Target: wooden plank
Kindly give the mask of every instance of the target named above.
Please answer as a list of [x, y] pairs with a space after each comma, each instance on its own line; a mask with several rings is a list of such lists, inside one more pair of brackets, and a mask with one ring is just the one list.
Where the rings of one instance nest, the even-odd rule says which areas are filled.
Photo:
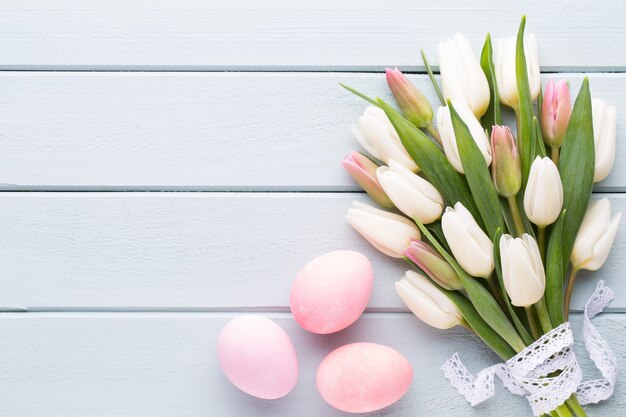
[[477, 0], [466, 8], [451, 0], [440, 1], [435, 4], [403, 0], [395, 1], [393, 6], [374, 0], [310, 0], [295, 3], [277, 0], [258, 2], [252, 0], [214, 1], [190, 0], [175, 2], [165, 0], [99, 1], [62, 0], [51, 3], [44, 0], [5, 0], [0, 7], [0, 53], [3, 69], [234, 69], [378, 70], [388, 65], [408, 66], [422, 70], [419, 49], [424, 47], [435, 63], [437, 42], [448, 38], [458, 31], [463, 32], [478, 51], [488, 30], [495, 37], [514, 35], [522, 14], [528, 14], [528, 30], [535, 33], [540, 43], [541, 61], [546, 70], [623, 70], [626, 59], [625, 31], [622, 18], [626, 12], [626, 5], [618, 0], [605, 4], [591, 4], [583, 0], [550, 2], [535, 0], [525, 2]]
[[[339, 87], [337, 82], [344, 82], [371, 94], [389, 98], [383, 74], [240, 73], [23, 73], [0, 73], [0, 113], [3, 121], [0, 133], [0, 184], [2, 189], [143, 189], [226, 190], [334, 190], [349, 191], [358, 189], [339, 164], [342, 157], [358, 145], [349, 130], [366, 106], [364, 102]], [[593, 95], [604, 99], [620, 108], [626, 107], [626, 100], [620, 92], [626, 90], [626, 74], [590, 74]], [[626, 151], [619, 145], [614, 173], [601, 184], [599, 190], [620, 191], [626, 189]], [[413, 75], [417, 85], [436, 103], [432, 87], [424, 75]], [[581, 74], [565, 74], [575, 94], [582, 79]], [[626, 129], [626, 118], [620, 117], [618, 129], [620, 143]]]
[[[394, 261], [378, 253], [347, 224], [344, 217], [353, 199], [364, 201], [368, 198], [364, 194], [317, 193], [0, 193], [0, 251], [3, 255], [3, 273], [0, 282], [0, 306], [10, 309], [24, 308], [34, 310], [65, 309], [159, 309], [166, 308], [222, 310], [256, 309], [286, 311], [291, 283], [299, 269], [314, 256], [336, 249], [351, 249], [361, 251], [371, 258], [376, 276], [375, 286], [370, 308], [385, 311], [403, 309], [392, 284], [403, 275], [408, 266], [402, 261]], [[572, 307], [580, 309], [600, 278], [606, 279], [618, 295], [611, 307], [616, 311], [626, 308], [626, 284], [622, 276], [625, 266], [626, 240], [620, 232], [606, 266], [591, 278], [580, 276]], [[626, 210], [626, 195], [610, 195], [615, 210]]]
[[[325, 404], [315, 388], [315, 372], [322, 358], [333, 349], [347, 343], [362, 341], [386, 344], [403, 353], [414, 366], [414, 382], [406, 396], [377, 415], [410, 416], [531, 416], [530, 409], [524, 399], [514, 396], [498, 386], [496, 397], [473, 409], [449, 384], [439, 369], [445, 359], [458, 351], [472, 373], [497, 362], [497, 357], [485, 349], [477, 338], [462, 330], [440, 331], [428, 327], [409, 314], [367, 314], [347, 330], [334, 335], [320, 336], [305, 332], [286, 314], [271, 315], [290, 335], [298, 353], [301, 374], [295, 390], [284, 398], [276, 401], [258, 400], [243, 394], [231, 385], [221, 372], [217, 364], [215, 347], [220, 328], [235, 315], [221, 313], [143, 314], [88, 313], [24, 314], [0, 314], [0, 384], [2, 388], [0, 399], [0, 417], [64, 417], [103, 416], [132, 417], [149, 415], [155, 417], [175, 416], [184, 417], [216, 416], [329, 417], [346, 415]], [[622, 362], [626, 349], [625, 315], [605, 314], [594, 320], [600, 332], [606, 336]], [[626, 403], [626, 384], [618, 383], [615, 395], [609, 401], [588, 408], [590, 415], [620, 415]], [[586, 378], [598, 377], [590, 362], [579, 342], [578, 351]], [[577, 315], [572, 318], [576, 338], [581, 334], [581, 317]]]

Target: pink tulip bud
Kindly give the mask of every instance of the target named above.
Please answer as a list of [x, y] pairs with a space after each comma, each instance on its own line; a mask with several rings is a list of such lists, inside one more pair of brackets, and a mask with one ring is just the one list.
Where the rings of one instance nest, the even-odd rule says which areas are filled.
[[397, 69], [386, 68], [386, 78], [389, 86], [395, 99], [406, 118], [417, 127], [426, 127], [432, 124], [433, 116], [433, 111], [429, 102], [426, 98], [406, 77], [402, 72]]
[[555, 84], [551, 79], [546, 87], [543, 99], [541, 123], [543, 137], [546, 144], [552, 147], [560, 147], [565, 136], [572, 110], [569, 89], [566, 81], [562, 80]]
[[457, 273], [447, 261], [437, 253], [434, 249], [424, 242], [420, 241], [412, 241], [410, 245], [405, 252], [406, 257], [414, 263], [435, 282], [442, 287], [451, 290], [461, 290], [463, 286]]
[[504, 197], [511, 197], [517, 194], [521, 186], [522, 181], [520, 160], [515, 140], [509, 127], [495, 125], [492, 130], [491, 146], [492, 150], [492, 162], [491, 166], [492, 172], [492, 177], [499, 194]]
[[372, 199], [385, 208], [394, 208], [394, 205], [383, 189], [377, 178], [376, 171], [379, 166], [367, 157], [359, 152], [353, 151], [342, 160], [341, 164], [362, 189], [368, 193]]

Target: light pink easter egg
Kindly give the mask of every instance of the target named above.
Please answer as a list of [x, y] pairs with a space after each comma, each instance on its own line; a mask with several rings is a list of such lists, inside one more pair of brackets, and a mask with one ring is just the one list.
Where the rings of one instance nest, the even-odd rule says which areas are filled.
[[231, 320], [222, 330], [218, 339], [217, 350], [220, 366], [227, 377], [236, 387], [250, 395], [264, 399], [276, 399], [286, 395], [295, 387], [298, 377], [298, 362], [294, 347], [287, 333], [275, 322], [265, 317], [253, 315], [244, 315]]
[[394, 349], [383, 345], [371, 343], [353, 343], [341, 347], [329, 353], [319, 366], [316, 377], [318, 390], [323, 398], [332, 406], [343, 411], [355, 413], [365, 413], [381, 409], [398, 401], [407, 391], [412, 383], [413, 375], [412, 367], [406, 358]]
[[373, 284], [373, 273], [371, 264], [365, 256], [358, 252], [346, 250], [339, 250], [324, 254], [311, 260], [298, 274], [291, 288], [290, 301], [291, 310], [295, 319], [304, 329], [317, 334], [327, 334], [339, 331], [347, 327], [358, 319], [365, 309], [371, 296]]

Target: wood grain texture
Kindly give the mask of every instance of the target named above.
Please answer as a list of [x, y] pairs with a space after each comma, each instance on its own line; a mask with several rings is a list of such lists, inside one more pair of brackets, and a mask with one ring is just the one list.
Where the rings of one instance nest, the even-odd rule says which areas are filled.
[[[2, 123], [0, 131], [0, 189], [118, 189], [251, 190], [359, 190], [339, 164], [340, 159], [358, 145], [349, 132], [367, 104], [337, 85], [344, 82], [372, 95], [381, 95], [391, 100], [383, 74], [311, 73], [274, 74], [270, 73], [17, 73], [0, 73], [0, 112]], [[592, 93], [621, 109], [626, 107], [626, 99], [621, 92], [626, 90], [626, 74], [590, 74]], [[616, 165], [612, 174], [596, 188], [603, 191], [623, 191], [626, 187], [625, 147], [618, 146]], [[432, 87], [424, 75], [413, 75], [412, 80], [437, 104]], [[583, 79], [580, 74], [548, 75], [543, 79], [567, 77], [574, 95]], [[618, 116], [618, 140], [622, 142], [626, 129], [626, 118]]]
[[[300, 372], [298, 384], [292, 393], [277, 401], [260, 400], [247, 396], [232, 386], [220, 371], [216, 358], [215, 346], [219, 330], [235, 315], [208, 313], [163, 314], [123, 313], [58, 313], [54, 314], [9, 313], [0, 315], [0, 387], [0, 417], [111, 417], [138, 417], [270, 416], [337, 417], [347, 415], [333, 409], [322, 400], [315, 387], [315, 372], [323, 357], [333, 349], [347, 343], [365, 341], [386, 344], [403, 353], [414, 366], [414, 381], [408, 393], [398, 403], [378, 412], [369, 414], [370, 417], [489, 416], [515, 417], [532, 415], [524, 399], [509, 394], [498, 383], [497, 396], [474, 409], [451, 387], [439, 369], [445, 359], [458, 351], [473, 373], [497, 362], [497, 357], [485, 349], [479, 340], [462, 329], [443, 331], [431, 329], [409, 314], [367, 314], [345, 331], [332, 335], [313, 335], [303, 330], [287, 314], [270, 314], [290, 335], [298, 353]], [[621, 363], [626, 359], [626, 316], [605, 313], [594, 321], [601, 333], [608, 337]], [[626, 384], [618, 384], [614, 397], [598, 406], [589, 407], [590, 416], [620, 415], [626, 404]], [[593, 367], [579, 343], [577, 352], [587, 379], [599, 377]], [[573, 318], [573, 329], [578, 336], [581, 332], [580, 315]]]
[[463, 6], [452, 0], [439, 1], [435, 4], [406, 0], [383, 2], [372, 0], [309, 0], [298, 2], [275, 0], [256, 2], [252, 0], [187, 1], [143, 0], [130, 2], [122, 0], [98, 1], [63, 0], [52, 3], [42, 0], [5, 0], [0, 7], [1, 69], [56, 69], [60, 68], [101, 69], [214, 69], [241, 70], [252, 69], [379, 70], [388, 65], [408, 66], [422, 70], [419, 49], [424, 47], [436, 64], [436, 44], [460, 30], [478, 50], [489, 30], [494, 37], [514, 36], [521, 16], [528, 14], [528, 31], [538, 34], [543, 68], [549, 70], [595, 69], [623, 70], [626, 60], [625, 29], [623, 23], [626, 6], [623, 2], [591, 3], [583, 0], [546, 2], [538, 0], [524, 2], [477, 0]]
[[[487, 30], [495, 37], [514, 35], [521, 15], [528, 13], [528, 30], [538, 37], [542, 67], [546, 78], [568, 78], [574, 93], [588, 71], [593, 95], [625, 108], [626, 74], [601, 71], [626, 72], [626, 2], [476, 0], [465, 6], [453, 0], [435, 2], [356, 0], [253, 1], [249, 0], [92, 0], [3, 0], [0, 7], [0, 107], [0, 190], [81, 191], [90, 192], [0, 192], [0, 252], [2, 256], [0, 310], [29, 312], [0, 314], [0, 417], [66, 417], [345, 416], [324, 403], [314, 387], [315, 368], [329, 351], [347, 342], [366, 341], [388, 344], [406, 355], [416, 369], [412, 390], [398, 403], [369, 417], [531, 415], [525, 401], [498, 388], [497, 398], [473, 409], [451, 388], [439, 369], [442, 362], [457, 350], [473, 372], [496, 362], [496, 357], [462, 329], [443, 332], [428, 327], [406, 312], [392, 286], [408, 266], [380, 255], [344, 221], [351, 199], [366, 200], [337, 162], [357, 145], [348, 131], [366, 105], [337, 86], [338, 81], [390, 100], [381, 70], [388, 65], [415, 72], [423, 71], [418, 49], [423, 48], [437, 68], [436, 43], [461, 30], [478, 52]], [[288, 313], [288, 293], [295, 274], [311, 258], [332, 249], [362, 250], [373, 262], [377, 281], [368, 311], [355, 325], [335, 335], [314, 336], [298, 327]], [[293, 338], [301, 364], [300, 382], [292, 394], [279, 401], [261, 401], [242, 394], [219, 371], [215, 351], [218, 332], [229, 319], [252, 310], [274, 318]], [[600, 277], [618, 293], [610, 311], [626, 312], [626, 239], [621, 231], [606, 266], [592, 277], [581, 273], [572, 306], [579, 310]], [[596, 319], [600, 332], [608, 337], [622, 364], [626, 356], [626, 314], [607, 313]], [[615, 171], [595, 191], [612, 193], [626, 191], [626, 152], [619, 143]], [[590, 410], [590, 415], [621, 415], [626, 404], [626, 385], [618, 384], [615, 397]], [[106, 193], [93, 190], [239, 191], [235, 192]], [[424, 74], [410, 76], [435, 104], [435, 96]], [[626, 209], [626, 195], [606, 194], [617, 211]], [[586, 358], [580, 357], [587, 377], [598, 377]], [[581, 315], [573, 314], [574, 330], [580, 337]], [[620, 143], [626, 123], [618, 114]]]
[[[403, 275], [408, 265], [380, 255], [346, 223], [344, 216], [353, 199], [367, 201], [365, 194], [318, 193], [0, 193], [0, 251], [3, 255], [3, 275], [0, 281], [0, 306], [6, 309], [23, 308], [33, 310], [66, 309], [138, 309], [151, 310], [165, 308], [224, 310], [288, 310], [288, 294], [296, 273], [313, 257], [334, 249], [351, 249], [361, 251], [371, 258], [377, 282], [369, 308], [390, 311], [404, 309], [393, 288], [393, 283]], [[622, 233], [618, 233], [613, 252], [603, 269], [589, 277], [580, 273], [572, 307], [580, 309], [600, 278], [606, 279], [618, 296], [611, 306], [613, 311], [626, 309], [626, 283], [622, 277], [625, 266], [626, 242]], [[626, 195], [610, 195], [615, 211], [626, 211]]]

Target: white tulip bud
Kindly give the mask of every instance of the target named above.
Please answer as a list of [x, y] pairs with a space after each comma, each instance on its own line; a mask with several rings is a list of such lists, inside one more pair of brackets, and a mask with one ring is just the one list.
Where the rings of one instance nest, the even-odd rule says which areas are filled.
[[525, 234], [520, 238], [514, 238], [506, 234], [500, 238], [500, 248], [502, 272], [506, 291], [510, 298], [513, 305], [521, 307], [526, 307], [536, 303], [542, 298], [545, 290], [545, 273], [537, 243], [530, 235]]
[[[519, 101], [516, 77], [516, 46], [517, 40], [514, 36], [513, 38], [499, 40], [494, 59], [494, 66], [498, 91], [501, 103], [513, 108], [519, 108]], [[541, 89], [541, 85], [537, 43], [533, 34], [524, 37], [524, 48], [531, 99], [536, 100]]]
[[540, 158], [538, 155], [531, 166], [529, 176], [524, 195], [524, 208], [529, 220], [540, 227], [544, 227], [555, 222], [561, 212], [563, 205], [563, 189], [560, 175], [556, 166], [549, 157]]
[[385, 163], [392, 159], [398, 162], [408, 169], [413, 172], [417, 172], [419, 168], [409, 155], [403, 145], [396, 131], [383, 110], [373, 106], [369, 106], [358, 120], [358, 124], [352, 127], [352, 133], [356, 140], [374, 157]]
[[400, 164], [393, 160], [389, 160], [389, 167], [383, 166], [379, 167], [376, 172], [379, 181], [383, 189], [398, 209], [411, 218], [417, 218], [424, 224], [428, 224], [434, 222], [441, 216], [443, 209], [443, 200], [440, 194], [434, 186], [424, 179], [405, 168]]
[[414, 223], [402, 216], [372, 207], [354, 200], [352, 208], [348, 210], [347, 221], [356, 230], [377, 249], [389, 256], [396, 258], [400, 258], [404, 257], [404, 252], [409, 246], [412, 240], [419, 240], [421, 236], [420, 232]]
[[411, 311], [421, 320], [431, 326], [440, 329], [448, 329], [458, 325], [462, 324], [463, 320], [461, 313], [453, 302], [425, 277], [413, 271], [407, 271], [405, 276], [399, 281], [395, 283], [396, 290], [400, 297]]
[[600, 268], [605, 262], [612, 246], [618, 229], [621, 217], [621, 212], [611, 218], [611, 206], [610, 201], [606, 198], [594, 202], [589, 206], [577, 235], [570, 259], [575, 269], [584, 269], [594, 271]]
[[442, 229], [449, 246], [454, 256], [463, 269], [472, 276], [485, 278], [489, 278], [494, 268], [493, 244], [489, 238], [479, 226], [468, 210], [458, 201], [453, 208], [447, 207], [442, 217]]
[[438, 48], [439, 65], [443, 87], [443, 93], [446, 100], [450, 99], [464, 102], [477, 118], [481, 117], [487, 110], [490, 100], [490, 92], [488, 83], [485, 75], [471, 47], [466, 39], [461, 33], [456, 33], [452, 39], [439, 43]]
[[595, 98], [592, 102], [592, 114], [594, 135], [595, 151], [595, 161], [594, 182], [599, 182], [606, 178], [612, 170], [615, 158], [616, 146], [616, 111], [614, 106], [608, 106], [605, 101]]
[[[445, 154], [447, 158], [455, 170], [460, 173], [464, 173], [464, 171], [459, 153], [455, 134], [451, 118], [449, 106], [439, 107], [437, 113], [437, 123]], [[462, 101], [452, 100], [452, 104], [460, 117], [467, 126], [473, 139], [474, 139], [485, 160], [486, 165], [489, 166], [492, 160], [490, 143], [485, 131], [469, 108]]]

